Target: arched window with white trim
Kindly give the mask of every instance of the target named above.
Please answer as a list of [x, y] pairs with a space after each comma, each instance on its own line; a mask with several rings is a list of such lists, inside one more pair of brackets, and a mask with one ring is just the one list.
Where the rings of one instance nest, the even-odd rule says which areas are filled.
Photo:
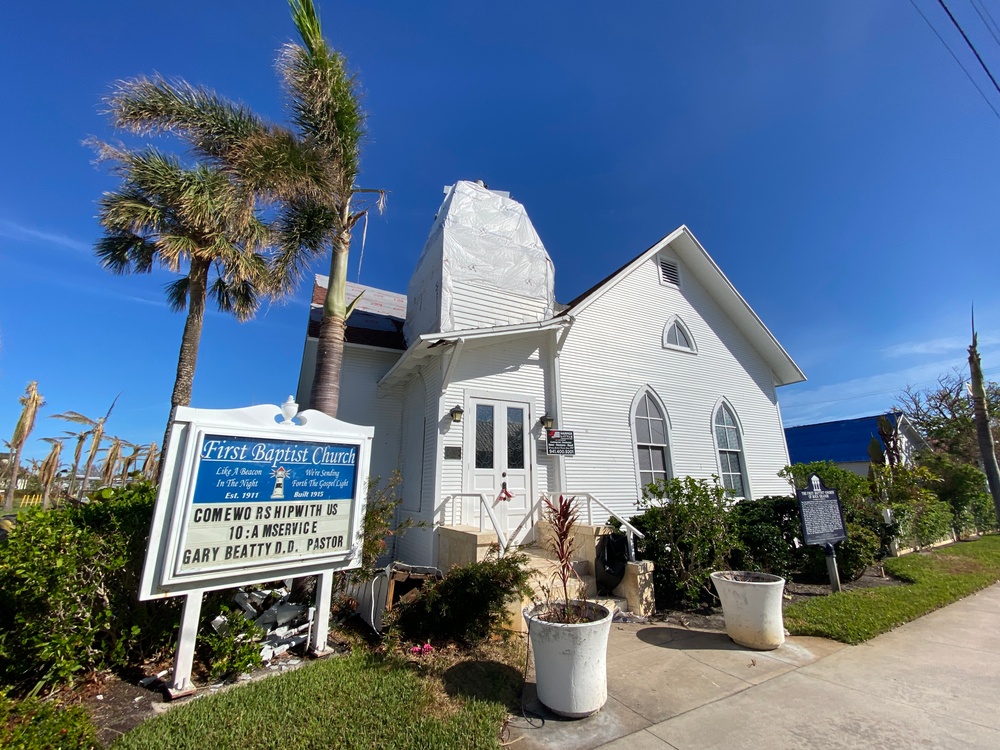
[[739, 424], [734, 413], [728, 404], [722, 402], [717, 409], [714, 418], [714, 430], [719, 455], [720, 475], [723, 484], [733, 497], [741, 499], [748, 497], [742, 437]]
[[655, 481], [670, 478], [671, 474], [670, 469], [667, 424], [663, 409], [657, 400], [649, 390], [644, 390], [633, 403], [632, 426], [640, 489]]
[[663, 328], [662, 344], [664, 348], [679, 350], [693, 353], [697, 352], [693, 337], [684, 322], [678, 316], [673, 316]]

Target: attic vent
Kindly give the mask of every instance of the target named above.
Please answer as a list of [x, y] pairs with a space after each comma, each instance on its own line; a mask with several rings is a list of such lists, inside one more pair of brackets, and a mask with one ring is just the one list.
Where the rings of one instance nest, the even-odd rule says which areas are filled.
[[661, 281], [663, 283], [679, 286], [679, 270], [677, 264], [671, 261], [664, 259], [660, 259], [659, 263], [660, 267]]

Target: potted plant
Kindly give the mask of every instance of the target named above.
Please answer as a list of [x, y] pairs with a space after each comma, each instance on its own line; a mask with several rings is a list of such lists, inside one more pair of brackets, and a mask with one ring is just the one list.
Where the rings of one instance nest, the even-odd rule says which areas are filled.
[[[600, 604], [569, 596], [573, 585], [579, 583], [573, 563], [574, 530], [577, 520], [576, 499], [560, 496], [557, 504], [545, 498], [546, 518], [551, 525], [551, 534], [547, 543], [556, 560], [556, 571], [545, 601], [523, 611], [534, 656], [537, 693], [540, 702], [555, 713], [570, 718], [581, 718], [595, 713], [606, 703], [607, 695], [606, 653], [613, 613]], [[553, 588], [562, 599], [552, 599]]]
[[785, 579], [776, 575], [746, 571], [711, 572], [712, 580], [722, 605], [726, 631], [730, 638], [739, 645], [758, 650], [772, 650], [784, 643], [784, 632], [782, 606]]

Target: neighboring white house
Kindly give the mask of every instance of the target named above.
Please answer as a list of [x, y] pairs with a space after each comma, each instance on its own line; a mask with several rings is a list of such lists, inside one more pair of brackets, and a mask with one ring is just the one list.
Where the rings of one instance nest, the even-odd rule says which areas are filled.
[[[437, 564], [442, 525], [492, 529], [491, 510], [503, 534], [530, 540], [541, 493], [591, 494], [626, 520], [635, 513], [643, 486], [654, 479], [674, 476], [719, 477], [737, 496], [750, 498], [789, 492], [777, 472], [789, 463], [777, 398], [777, 386], [803, 381], [804, 375], [686, 227], [675, 230], [567, 305], [555, 303], [553, 265], [522, 206], [507, 195], [467, 181], [448, 188], [405, 296], [349, 284], [349, 297], [365, 292], [348, 322], [338, 418], [376, 426], [371, 473], [385, 476], [398, 466], [403, 476], [401, 513], [426, 523], [398, 540], [397, 558], [413, 564]], [[308, 403], [326, 277], [317, 277], [298, 393], [299, 403]], [[574, 455], [548, 455], [547, 437], [566, 439], [571, 431]], [[592, 522], [604, 523], [609, 515], [595, 506]], [[550, 421], [555, 432], [548, 434], [542, 420]]]

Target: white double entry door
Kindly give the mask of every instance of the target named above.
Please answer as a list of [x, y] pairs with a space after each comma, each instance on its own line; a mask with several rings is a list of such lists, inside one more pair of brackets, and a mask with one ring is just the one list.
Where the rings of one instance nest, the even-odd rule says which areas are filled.
[[[532, 459], [529, 403], [496, 399], [472, 398], [471, 403], [472, 429], [466, 431], [466, 440], [470, 443], [465, 446], [467, 486], [484, 496], [508, 539], [517, 530], [517, 538], [511, 541], [520, 542], [530, 531], [530, 523], [522, 523], [531, 507], [532, 487]], [[493, 530], [488, 518], [480, 517], [480, 527], [485, 530]], [[486, 515], [477, 499], [479, 514]]]

